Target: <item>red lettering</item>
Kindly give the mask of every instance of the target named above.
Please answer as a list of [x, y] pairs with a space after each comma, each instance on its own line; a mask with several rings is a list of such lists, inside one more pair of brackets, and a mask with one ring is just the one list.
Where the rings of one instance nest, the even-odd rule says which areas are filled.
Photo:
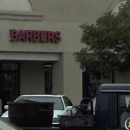
[[41, 31], [40, 35], [41, 33], [41, 37], [40, 42], [47, 42], [47, 31]]
[[48, 42], [54, 42], [54, 32], [52, 31], [48, 31], [48, 37], [47, 38]]
[[13, 29], [11, 29], [10, 32], [10, 41], [17, 41], [18, 39], [18, 31]]
[[56, 32], [51, 31], [41, 30], [42, 31], [34, 30], [19, 30], [12, 29], [8, 30], [10, 31], [10, 41], [20, 41], [27, 42], [25, 41], [34, 42], [39, 42], [46, 43], [48, 42], [55, 43], [53, 42], [58, 43], [61, 41], [61, 33], [58, 31], [54, 31]]
[[40, 31], [33, 31], [33, 41], [35, 42], [39, 42], [40, 40]]
[[28, 41], [32, 42], [33, 40], [33, 31], [31, 30], [25, 30], [26, 41]]
[[61, 33], [58, 31], [57, 30], [54, 34], [54, 39], [55, 43], [59, 43], [61, 40], [61, 35], [60, 37]]
[[23, 30], [19, 30], [18, 36], [18, 40], [21, 41], [25, 41], [25, 37], [24, 32]]

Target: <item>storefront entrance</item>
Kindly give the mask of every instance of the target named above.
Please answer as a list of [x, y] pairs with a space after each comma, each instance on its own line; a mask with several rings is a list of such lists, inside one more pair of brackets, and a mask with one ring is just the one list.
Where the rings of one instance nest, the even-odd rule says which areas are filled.
[[15, 98], [19, 96], [19, 64], [17, 63], [1, 63], [0, 76], [1, 77], [0, 80], [0, 97], [2, 101], [2, 112], [6, 111], [4, 109], [4, 105], [8, 103], [6, 102], [14, 101]]
[[114, 83], [114, 78], [113, 80], [114, 74], [111, 72], [107, 72], [103, 71], [105, 72], [96, 71], [92, 73], [88, 73], [85, 71], [83, 71], [82, 74], [82, 79], [83, 85], [82, 83], [83, 91], [83, 97], [89, 97], [93, 98], [95, 97], [99, 87], [102, 83]]

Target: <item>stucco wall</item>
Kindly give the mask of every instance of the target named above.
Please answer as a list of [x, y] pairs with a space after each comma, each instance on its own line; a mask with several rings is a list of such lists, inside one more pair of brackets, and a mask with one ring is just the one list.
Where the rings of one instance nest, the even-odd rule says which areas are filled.
[[[108, 11], [114, 0], [79, 0], [44, 0], [30, 0], [33, 6], [33, 8], [34, 10], [44, 12], [44, 20], [49, 21], [56, 21], [73, 22], [86, 22], [90, 23], [95, 22], [95, 20], [103, 14], [103, 13]], [[40, 3], [42, 4], [39, 4]]]
[[64, 93], [63, 90], [63, 83], [64, 85], [63, 76], [63, 54], [62, 53], [58, 54], [61, 55], [58, 57], [60, 57], [58, 62], [53, 62], [53, 67], [52, 78], [52, 82], [53, 86], [52, 91], [53, 94], [63, 94]]
[[[63, 51], [64, 43], [64, 36], [62, 23], [58, 22], [52, 22], [54, 23], [47, 21], [43, 23], [42, 21], [40, 22], [24, 21], [20, 21], [4, 20], [0, 20], [0, 25], [2, 25], [1, 28], [0, 33], [1, 31], [0, 40], [0, 50], [3, 51], [20, 51], [37, 52], [61, 52]], [[57, 31], [61, 31], [61, 37], [63, 38], [61, 42], [62, 43], [42, 43], [24, 42], [10, 42], [9, 33], [9, 29], [16, 29], [21, 30], [19, 29], [28, 30], [40, 30]]]
[[12, 10], [15, 11], [13, 10], [18, 11], [32, 11], [32, 8], [30, 2], [27, 0], [0, 0], [0, 10], [10, 10], [8, 11]]
[[78, 63], [75, 63], [74, 56], [73, 58], [73, 53], [71, 52], [66, 52], [63, 54], [64, 60], [63, 64], [64, 70], [63, 68], [64, 72], [63, 74], [64, 80], [64, 87], [63, 85], [64, 94], [71, 98], [71, 100], [72, 100], [74, 104], [79, 104], [79, 103], [82, 98], [82, 73]]
[[[0, 21], [1, 29], [1, 35], [2, 39], [0, 39], [0, 50], [4, 50], [9, 51], [7, 50], [18, 51], [16, 50], [22, 51], [26, 51], [53, 52], [65, 52], [67, 51], [72, 52], [79, 51], [82, 46], [83, 46], [80, 42], [81, 34], [82, 36], [82, 31], [79, 27], [83, 22], [88, 23], [94, 23], [98, 17], [102, 16], [104, 12], [107, 12], [110, 8], [112, 4], [112, 0], [108, 1], [98, 0], [99, 1], [94, 0], [90, 1], [82, 0], [52, 0], [37, 0], [39, 1], [34, 0], [30, 0], [32, 6], [34, 10], [32, 11], [39, 11], [43, 12], [44, 18], [43, 16], [43, 21], [26, 21], [22, 20], [22, 21], [17, 20], [11, 21], [13, 20], [2, 20]], [[41, 30], [48, 30], [55, 31], [57, 30], [61, 32], [61, 36], [62, 38], [61, 43], [55, 44], [50, 44], [46, 43], [42, 44], [36, 43], [37, 44], [32, 43], [28, 43], [28, 42], [25, 44], [21, 42], [17, 43], [10, 43], [9, 38], [9, 29], [20, 29]], [[100, 4], [95, 4], [95, 2], [102, 3]]]

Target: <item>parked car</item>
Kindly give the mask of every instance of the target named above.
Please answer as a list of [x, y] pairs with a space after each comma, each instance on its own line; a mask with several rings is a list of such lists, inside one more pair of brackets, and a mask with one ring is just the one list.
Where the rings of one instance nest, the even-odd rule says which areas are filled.
[[[21, 100], [38, 101], [36, 102], [54, 102], [54, 106], [53, 117], [53, 121], [52, 125], [59, 125], [59, 116], [63, 114], [64, 115], [69, 115], [70, 113], [71, 108], [72, 110], [73, 105], [69, 98], [67, 96], [63, 95], [22, 95], [18, 97], [14, 102], [19, 102]], [[3, 113], [1, 117], [4, 118], [8, 118], [8, 105], [4, 105], [6, 106], [4, 107], [7, 111]]]
[[95, 96], [92, 100], [93, 104], [93, 114], [95, 114], [96, 101], [96, 97]]
[[2, 119], [1, 117], [0, 120], [0, 130], [22, 130], [10, 122], [6, 122], [8, 121]]

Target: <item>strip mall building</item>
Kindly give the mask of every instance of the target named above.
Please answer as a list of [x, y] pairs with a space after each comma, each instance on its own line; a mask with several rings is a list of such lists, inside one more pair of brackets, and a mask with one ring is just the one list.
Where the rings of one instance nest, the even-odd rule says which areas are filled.
[[[74, 58], [73, 53], [81, 50], [82, 44], [80, 44], [80, 39], [82, 34], [82, 30], [78, 27], [83, 23], [94, 23], [98, 17], [102, 16], [102, 14], [111, 10], [116, 10], [118, 5], [121, 0], [1, 0], [0, 3], [0, 99], [2, 99], [3, 106], [7, 101], [15, 100], [14, 99], [21, 94], [42, 94], [46, 93], [59, 94], [64, 94], [68, 96], [74, 103], [74, 104], [78, 104], [82, 97], [82, 72], [80, 68], [78, 63], [76, 63]], [[128, 78], [122, 78], [122, 76], [118, 74], [115, 78], [115, 82], [125, 82], [129, 81]]]

